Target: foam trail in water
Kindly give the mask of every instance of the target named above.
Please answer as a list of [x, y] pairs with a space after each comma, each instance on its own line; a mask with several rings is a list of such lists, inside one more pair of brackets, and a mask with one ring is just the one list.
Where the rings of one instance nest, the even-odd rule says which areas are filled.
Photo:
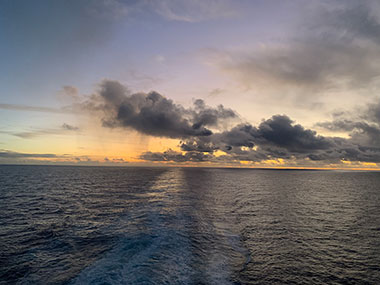
[[191, 284], [197, 283], [216, 284], [231, 284], [231, 258], [229, 251], [233, 251], [243, 255], [239, 242], [239, 237], [225, 230], [216, 232], [216, 226], [211, 221], [203, 220], [200, 226], [200, 219], [193, 216], [191, 206], [186, 207], [180, 204], [187, 200], [182, 197], [184, 187], [180, 170], [173, 170], [163, 174], [149, 190], [142, 195], [147, 201], [140, 210], [140, 223], [129, 229], [112, 250], [91, 266], [85, 269], [73, 280], [71, 284], [99, 284], [103, 283], [114, 284]]

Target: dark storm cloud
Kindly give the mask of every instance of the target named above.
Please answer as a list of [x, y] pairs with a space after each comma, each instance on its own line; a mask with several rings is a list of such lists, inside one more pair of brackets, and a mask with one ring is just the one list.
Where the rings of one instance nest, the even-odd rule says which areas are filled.
[[[186, 154], [177, 152], [173, 153], [145, 153], [140, 158], [145, 160], [156, 161], [171, 161], [175, 162], [196, 161], [228, 162], [247, 161], [261, 162], [265, 160], [282, 159], [302, 161], [308, 160], [309, 161], [331, 163], [339, 163], [343, 160], [348, 161], [375, 162], [380, 162], [380, 148], [361, 145], [353, 138], [349, 139], [334, 137], [326, 137], [318, 135], [315, 131], [309, 130], [298, 124], [295, 124], [289, 117], [282, 115], [276, 115], [269, 119], [264, 121], [257, 127], [247, 124], [243, 124], [236, 126], [230, 130], [214, 134], [207, 137], [196, 137], [180, 143], [181, 150]], [[215, 156], [216, 150], [221, 150], [226, 154], [219, 156]], [[199, 158], [196, 153], [204, 155]]]
[[[177, 156], [169, 155], [164, 155], [161, 153], [157, 153], [141, 156], [142, 159], [155, 161], [158, 160], [174, 161], [178, 162], [190, 158], [193, 162], [195, 153], [207, 154], [207, 160], [219, 161], [224, 160], [239, 160], [258, 161], [282, 158], [289, 159], [293, 157], [302, 158], [306, 158], [309, 154], [316, 153], [332, 148], [336, 145], [334, 139], [318, 136], [314, 131], [303, 128], [300, 124], [295, 124], [289, 117], [282, 115], [278, 115], [264, 121], [257, 127], [247, 124], [240, 124], [227, 131], [213, 134], [207, 137], [195, 137], [184, 141], [180, 143], [181, 150], [192, 155], [188, 157], [180, 153], [176, 153]], [[224, 151], [227, 154], [218, 158], [211, 155], [218, 150]], [[201, 161], [206, 159], [202, 157]]]
[[317, 135], [315, 131], [306, 129], [300, 125], [295, 123], [288, 117], [284, 115], [276, 115], [269, 119], [262, 122], [257, 128], [249, 124], [241, 124], [236, 126], [228, 131], [215, 134], [205, 139], [201, 138], [191, 141], [189, 140], [181, 145], [182, 150], [197, 150], [211, 152], [216, 149], [220, 149], [227, 152], [233, 150], [234, 146], [241, 150], [241, 147], [252, 148], [257, 145], [262, 148], [273, 149], [279, 148], [291, 153], [309, 153], [318, 150], [329, 149], [334, 143], [330, 139]]
[[206, 106], [203, 100], [195, 100], [193, 108], [184, 108], [183, 106], [176, 104], [171, 100], [154, 91], [147, 94], [143, 93], [139, 93], [131, 94], [125, 86], [116, 81], [106, 80], [102, 82], [99, 94], [81, 105], [85, 108], [104, 112], [103, 125], [110, 128], [121, 127], [134, 129], [139, 132], [144, 134], [161, 137], [177, 138], [181, 138], [201, 136], [208, 136], [213, 133], [208, 127], [216, 127], [223, 121], [237, 117], [236, 113], [230, 109], [226, 109], [221, 105], [216, 108]]
[[341, 148], [337, 148], [327, 151], [308, 155], [308, 158], [314, 161], [325, 161], [337, 163], [342, 160], [347, 161], [352, 161], [369, 162], [376, 163], [380, 162], [380, 148], [370, 148], [362, 147], [357, 145], [353, 145]]
[[288, 117], [284, 115], [277, 115], [268, 120], [262, 122], [257, 129], [257, 140], [258, 144], [269, 144], [280, 147], [292, 152], [308, 152], [320, 149], [326, 149], [332, 146], [332, 142], [325, 138], [317, 135], [315, 131], [306, 129], [300, 125], [295, 123]]
[[221, 104], [216, 108], [207, 107], [204, 101], [198, 98], [194, 103], [193, 122], [193, 128], [197, 129], [203, 126], [218, 126], [219, 122], [223, 120], [227, 120], [233, 118], [237, 116], [235, 112], [230, 109], [225, 109]]
[[350, 131], [350, 138], [344, 138], [321, 136], [314, 131], [304, 127], [285, 115], [275, 115], [255, 126], [248, 123], [240, 123], [230, 126], [239, 117], [233, 110], [219, 106], [215, 108], [207, 106], [203, 100], [195, 100], [193, 106], [188, 108], [176, 103], [160, 94], [153, 91], [149, 93], [132, 93], [123, 85], [116, 81], [106, 80], [101, 83], [99, 91], [88, 99], [78, 105], [85, 111], [90, 111], [100, 116], [103, 126], [110, 128], [132, 129], [143, 134], [154, 136], [180, 139], [179, 146], [181, 151], [169, 150], [165, 152], [146, 152], [140, 155], [140, 159], [148, 161], [185, 162], [200, 162], [207, 161], [220, 163], [225, 162], [251, 161], [256, 162], [271, 160], [285, 159], [291, 161], [302, 161], [332, 163], [339, 163], [343, 160], [351, 161], [374, 162], [380, 161], [380, 105], [372, 104], [356, 116], [357, 120], [348, 112], [335, 113], [334, 121], [321, 123], [317, 126], [335, 131], [340, 130]]

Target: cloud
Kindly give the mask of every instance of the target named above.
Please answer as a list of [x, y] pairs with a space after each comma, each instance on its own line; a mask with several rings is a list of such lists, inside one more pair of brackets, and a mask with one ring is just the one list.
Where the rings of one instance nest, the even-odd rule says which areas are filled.
[[138, 9], [138, 2], [130, 1], [126, 2], [117, 0], [96, 0], [91, 2], [86, 1], [86, 12], [90, 15], [94, 16], [94, 17], [103, 19], [108, 20], [118, 20], [123, 18], [127, 16], [132, 12]]
[[[213, 134], [207, 137], [196, 137], [181, 142], [180, 145], [182, 152], [154, 153], [144, 153], [140, 158], [144, 160], [157, 161], [171, 161], [175, 162], [196, 161], [210, 161], [220, 163], [246, 161], [259, 162], [283, 159], [300, 163], [310, 163], [323, 162], [324, 164], [333, 163], [340, 163], [343, 161], [380, 162], [380, 147], [370, 147], [360, 144], [356, 137], [349, 139], [334, 137], [325, 137], [317, 134], [315, 131], [305, 128], [299, 124], [295, 124], [290, 118], [284, 115], [277, 115], [260, 123], [258, 127], [253, 126], [250, 124], [240, 124], [227, 131]], [[224, 155], [217, 155], [217, 151], [222, 151]]]
[[72, 111], [67, 109], [62, 109], [47, 107], [32, 106], [19, 104], [0, 104], [0, 109], [12, 110], [19, 111], [27, 111], [38, 112], [57, 113], [72, 113]]
[[14, 151], [1, 150], [0, 153], [0, 158], [55, 158], [60, 157], [54, 154], [44, 154], [28, 153], [12, 152]]
[[85, 155], [76, 156], [71, 154], [66, 154], [60, 155], [48, 153], [26, 153], [0, 149], [0, 164], [40, 164], [44, 165], [48, 164], [57, 165], [115, 165], [124, 165], [129, 163], [122, 158], [116, 158], [110, 159], [106, 157], [102, 160], [102, 159], [99, 160], [95, 158]]
[[149, 161], [164, 162], [201, 162], [210, 160], [211, 156], [207, 154], [201, 153], [203, 152], [190, 151], [183, 154], [180, 152], [174, 151], [170, 149], [164, 152], [146, 152], [140, 155], [140, 159]]
[[[295, 123], [288, 117], [284, 115], [276, 115], [269, 119], [262, 121], [258, 127], [255, 127], [250, 124], [240, 124], [227, 131], [212, 135], [208, 138], [198, 138], [194, 140], [190, 140], [182, 144], [182, 150], [197, 150], [198, 148], [210, 152], [216, 149], [230, 150], [234, 147], [242, 147], [253, 148], [254, 146], [283, 148], [292, 153], [308, 153], [315, 150], [330, 148], [333, 143], [328, 139], [318, 135], [314, 131], [306, 129], [300, 125]], [[220, 147], [224, 144], [224, 148]]]
[[211, 90], [208, 95], [207, 97], [212, 98], [220, 96], [221, 94], [225, 92], [225, 90], [220, 88], [216, 88], [212, 90]]
[[362, 0], [364, 1], [345, 1], [343, 5], [336, 1], [332, 1], [333, 5], [329, 6], [321, 5], [317, 11], [312, 14], [311, 21], [306, 25], [307, 31], [313, 31], [322, 32], [328, 35], [334, 35], [341, 34], [341, 38], [348, 40], [365, 39], [376, 43], [380, 43], [380, 5], [374, 1]]
[[334, 138], [327, 138], [316, 134], [316, 132], [305, 128], [299, 124], [295, 124], [290, 118], [284, 115], [276, 115], [269, 119], [262, 121], [258, 128], [249, 124], [240, 124], [227, 131], [214, 134], [209, 137], [190, 139], [180, 144], [182, 151], [194, 151], [212, 153], [219, 149], [237, 160], [260, 161], [274, 158], [275, 159], [281, 158], [285, 159], [296, 158], [306, 159], [310, 154], [319, 153], [334, 148], [336, 143]]
[[165, 56], [161, 55], [156, 55], [154, 58], [155, 61], [159, 63], [162, 63], [166, 61], [166, 60]]
[[25, 139], [29, 139], [41, 136], [52, 135], [59, 135], [66, 134], [72, 132], [81, 130], [78, 127], [74, 126], [64, 123], [60, 128], [50, 128], [44, 129], [38, 128], [26, 131], [19, 132], [5, 131], [0, 131], [0, 133], [2, 133], [14, 136]]
[[120, 163], [124, 164], [129, 163], [122, 158], [116, 158], [110, 159], [107, 157], [104, 158], [104, 163], [111, 164], [111, 165], [114, 164], [122, 164]]
[[62, 91], [59, 92], [61, 99], [67, 100], [68, 99], [73, 102], [77, 101], [80, 99], [79, 92], [77, 88], [73, 86], [65, 85], [67, 86], [63, 86]]
[[35, 130], [20, 132], [9, 132], [9, 134], [10, 134], [17, 137], [25, 139], [29, 139], [41, 136], [50, 135], [57, 135], [62, 134], [62, 130], [60, 129], [35, 129]]
[[292, 152], [305, 153], [315, 150], [331, 148], [332, 144], [331, 141], [323, 137], [316, 134], [316, 132], [305, 128], [299, 124], [295, 124], [290, 118], [284, 115], [276, 115], [270, 119], [262, 122], [254, 135], [258, 144], [261, 145], [271, 145], [284, 148]]
[[249, 54], [236, 55], [230, 52], [223, 52], [220, 57], [218, 65], [224, 70], [231, 73], [248, 86], [252, 86], [256, 84], [262, 84], [275, 83], [286, 85], [283, 87], [301, 87], [314, 89], [314, 91], [351, 86], [359, 87], [371, 83], [377, 79], [380, 69], [380, 62], [377, 58], [380, 49], [376, 47], [365, 47], [357, 45], [347, 45], [347, 43], [324, 40], [317, 43], [313, 41], [297, 42], [280, 45], [261, 48]]
[[237, 163], [241, 161], [261, 162], [270, 161], [310, 164], [319, 164], [342, 163], [342, 161], [371, 162], [380, 162], [380, 104], [371, 104], [360, 113], [355, 121], [353, 115], [348, 112], [335, 113], [335, 121], [318, 123], [319, 127], [328, 128], [332, 130], [343, 129], [351, 132], [349, 138], [323, 136], [314, 131], [299, 124], [286, 115], [275, 115], [261, 122], [256, 126], [242, 120], [233, 110], [221, 106], [213, 107], [208, 106], [203, 100], [194, 100], [193, 106], [187, 108], [154, 91], [147, 93], [133, 93], [118, 81], [104, 80], [100, 85], [99, 91], [79, 104], [84, 112], [88, 111], [101, 119], [102, 126], [107, 128], [132, 129], [140, 133], [153, 136], [170, 138], [179, 140], [179, 150], [170, 149], [164, 152], [145, 152], [140, 155], [140, 160], [182, 163], [189, 162]]
[[185, 22], [191, 23], [217, 19], [234, 17], [239, 13], [234, 2], [230, 0], [211, 0], [207, 1], [195, 0], [190, 1], [184, 0], [163, 0], [159, 1], [149, 0], [132, 1], [112, 0], [98, 0], [94, 1], [85, 1], [86, 12], [91, 16], [105, 20], [114, 21], [120, 20], [129, 17], [140, 16], [148, 13], [152, 13], [158, 15], [167, 20]]
[[[130, 70], [126, 72], [126, 76], [132, 81], [136, 82], [138, 85], [142, 85], [147, 86], [156, 85], [162, 82], [162, 78], [155, 76], [151, 76], [134, 69], [131, 68]], [[165, 61], [160, 61], [160, 63], [163, 63]], [[157, 58], [155, 58], [155, 61], [157, 61]]]
[[342, 112], [335, 115], [332, 121], [328, 121], [317, 123], [316, 126], [333, 132], [340, 131], [348, 133], [352, 141], [363, 147], [372, 148], [380, 148], [380, 99], [376, 99], [373, 103], [369, 104], [364, 107], [357, 107], [355, 112]]
[[236, 8], [236, 5], [232, 5], [234, 1], [224, 0], [211, 0], [207, 1], [197, 0], [190, 1], [182, 0], [164, 0], [162, 1], [151, 1], [152, 7], [154, 11], [168, 20], [188, 22], [198, 22], [222, 18], [228, 18], [236, 16], [238, 12]]
[[63, 131], [64, 130], [73, 131], [78, 131], [79, 129], [78, 127], [74, 126], [64, 123], [62, 126]]
[[195, 100], [193, 108], [186, 108], [180, 105], [176, 104], [171, 100], [154, 91], [147, 94], [143, 93], [137, 93], [133, 94], [124, 86], [120, 83], [116, 81], [105, 80], [101, 84], [99, 94], [91, 98], [82, 104], [82, 108], [103, 113], [102, 123], [104, 127], [114, 128], [118, 127], [125, 128], [130, 128], [144, 134], [161, 137], [178, 138], [183, 138], [197, 136], [208, 136], [212, 134], [210, 127], [217, 127], [226, 120], [237, 118], [237, 114], [230, 109], [226, 109], [221, 105], [215, 108], [206, 106], [203, 100]]
[[380, 85], [380, 9], [373, 9], [370, 1], [345, 1], [343, 5], [340, 1], [331, 1], [328, 6], [321, 3], [313, 5], [313, 9], [306, 9], [305, 16], [287, 38], [263, 43], [245, 50], [213, 48], [205, 50], [207, 61], [213, 66], [237, 81], [239, 85], [282, 98], [293, 99], [298, 106], [304, 102], [311, 106], [311, 103], [322, 101], [321, 95], [331, 92], [348, 92], [374, 89]]

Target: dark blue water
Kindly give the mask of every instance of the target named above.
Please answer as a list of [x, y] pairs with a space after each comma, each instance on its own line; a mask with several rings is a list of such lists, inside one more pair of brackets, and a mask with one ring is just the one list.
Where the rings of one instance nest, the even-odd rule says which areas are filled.
[[0, 284], [380, 284], [380, 173], [371, 172], [303, 171], [288, 171], [229, 169], [70, 167], [27, 166], [0, 166]]

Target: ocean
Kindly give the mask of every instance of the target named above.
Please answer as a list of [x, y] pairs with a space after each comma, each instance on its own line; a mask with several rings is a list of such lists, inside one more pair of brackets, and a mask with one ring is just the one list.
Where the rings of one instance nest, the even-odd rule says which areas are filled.
[[0, 284], [380, 284], [380, 172], [375, 172], [193, 168], [157, 168], [48, 166], [5, 166], [0, 166]]

